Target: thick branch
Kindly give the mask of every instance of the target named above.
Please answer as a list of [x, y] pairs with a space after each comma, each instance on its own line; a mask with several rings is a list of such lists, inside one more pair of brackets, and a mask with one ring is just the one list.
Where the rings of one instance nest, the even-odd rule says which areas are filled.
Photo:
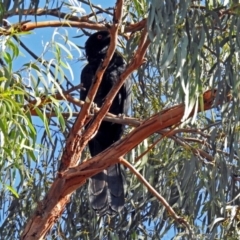
[[[85, 183], [86, 179], [105, 169], [111, 165], [115, 164], [120, 161], [121, 157], [150, 135], [154, 133], [177, 124], [180, 123], [184, 113], [184, 105], [182, 104], [164, 110], [143, 122], [143, 123], [124, 138], [120, 140], [98, 155], [74, 168], [67, 170], [63, 173], [59, 174], [58, 178], [54, 182], [44, 200], [39, 204], [35, 213], [32, 218], [28, 223], [22, 235], [22, 239], [42, 239], [44, 235], [52, 226], [56, 220], [60, 217], [65, 206], [69, 200], [70, 194]], [[211, 109], [215, 97], [215, 93], [210, 90], [203, 95], [204, 103], [204, 110]], [[201, 111], [200, 106], [197, 111]], [[189, 117], [191, 117], [192, 113]]]
[[[79, 115], [76, 120], [71, 130], [70, 135], [67, 141], [65, 150], [66, 154], [63, 154], [62, 160], [61, 162], [60, 171], [64, 171], [69, 167], [75, 166], [79, 160], [82, 151], [98, 128], [100, 126], [101, 120], [97, 120], [94, 122], [92, 127], [87, 129], [82, 136], [80, 131], [84, 126], [86, 122], [87, 116], [89, 115], [89, 111], [94, 99], [101, 82], [104, 73], [114, 53], [117, 43], [117, 32], [121, 22], [123, 2], [124, 1], [118, 0], [116, 6], [116, 10], [114, 16], [113, 24], [110, 30], [111, 38], [110, 45], [107, 52], [106, 56], [103, 62], [99, 67], [96, 73], [95, 78], [90, 88], [84, 104]], [[103, 117], [107, 114], [107, 110], [103, 116]]]

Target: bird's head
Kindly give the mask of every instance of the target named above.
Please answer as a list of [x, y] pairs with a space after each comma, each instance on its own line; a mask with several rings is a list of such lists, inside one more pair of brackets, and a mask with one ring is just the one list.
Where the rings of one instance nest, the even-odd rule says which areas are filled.
[[90, 36], [86, 42], [85, 44], [85, 48], [86, 54], [88, 61], [90, 61], [103, 56], [106, 54], [108, 47], [110, 43], [110, 35], [108, 31], [98, 31]]

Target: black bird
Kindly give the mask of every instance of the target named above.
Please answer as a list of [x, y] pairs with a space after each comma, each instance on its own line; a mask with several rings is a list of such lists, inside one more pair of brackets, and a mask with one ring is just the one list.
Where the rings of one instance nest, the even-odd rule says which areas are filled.
[[[123, 178], [119, 164], [116, 164], [92, 177], [89, 181], [88, 190], [90, 202], [94, 210], [101, 215], [107, 214], [111, 215], [115, 215], [116, 213], [121, 211], [124, 205], [124, 195]], [[88, 39], [85, 44], [86, 58], [87, 56], [88, 64], [83, 69], [81, 75], [81, 82], [86, 90], [81, 92], [81, 100], [84, 101], [94, 78], [96, 71], [103, 60], [105, 56], [110, 43], [110, 36], [108, 31], [100, 31], [91, 35]], [[94, 156], [106, 149], [121, 138], [124, 129], [123, 125], [109, 122], [103, 121], [100, 126], [97, 133], [93, 139], [89, 141], [89, 147], [91, 155]], [[104, 101], [106, 96], [118, 79], [121, 74], [125, 69], [126, 65], [121, 55], [116, 50], [103, 76], [102, 81], [95, 97], [94, 102], [99, 107], [101, 107]], [[121, 88], [114, 99], [109, 111], [114, 114], [127, 114], [130, 105], [131, 91], [131, 83], [128, 79]]]

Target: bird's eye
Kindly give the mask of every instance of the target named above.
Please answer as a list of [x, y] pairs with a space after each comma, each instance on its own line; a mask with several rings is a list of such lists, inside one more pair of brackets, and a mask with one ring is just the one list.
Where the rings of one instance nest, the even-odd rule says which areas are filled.
[[98, 36], [97, 34], [97, 39], [100, 39], [98, 40], [102, 39], [102, 35], [100, 33]]

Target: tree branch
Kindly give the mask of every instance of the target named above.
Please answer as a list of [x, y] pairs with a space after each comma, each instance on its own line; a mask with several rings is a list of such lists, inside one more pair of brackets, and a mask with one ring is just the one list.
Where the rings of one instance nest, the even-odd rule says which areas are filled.
[[[83, 17], [78, 20], [80, 21], [72, 21], [68, 20], [58, 21], [51, 20], [53, 21], [30, 22], [26, 22], [13, 24], [12, 25], [7, 27], [8, 28], [1, 28], [0, 31], [0, 36], [3, 35], [8, 36], [6, 35], [11, 35], [14, 33], [25, 32], [33, 30], [38, 28], [55, 27], [53, 28], [60, 27], [67, 27], [84, 28], [101, 31], [99, 30], [108, 30], [108, 29], [105, 25], [105, 24], [100, 23], [96, 23], [92, 21], [88, 20], [88, 17]], [[147, 22], [145, 18], [139, 22], [132, 24], [128, 24], [124, 29], [125, 33], [129, 32], [133, 32], [140, 31], [145, 27]]]
[[[101, 82], [104, 73], [114, 53], [117, 42], [117, 32], [121, 22], [123, 2], [122, 0], [118, 0], [116, 4], [116, 10], [114, 16], [113, 24], [110, 30], [111, 38], [110, 44], [105, 58], [101, 65], [99, 67], [95, 75], [95, 77], [87, 95], [85, 102], [78, 117], [71, 130], [70, 135], [67, 141], [65, 150], [67, 153], [63, 155], [60, 167], [60, 171], [65, 171], [68, 167], [76, 165], [80, 158], [80, 154], [90, 139], [92, 138], [99, 127], [102, 120], [106, 114], [109, 108], [106, 111], [104, 115], [102, 115], [102, 119], [96, 119], [91, 126], [86, 129], [82, 136], [80, 131], [84, 126], [86, 122], [87, 116], [89, 115], [89, 111]], [[71, 158], [68, 156], [74, 156]]]
[[[104, 151], [89, 160], [82, 163], [78, 166], [67, 170], [59, 174], [55, 180], [44, 200], [40, 202], [32, 218], [28, 222], [22, 234], [21, 239], [42, 239], [55, 222], [61, 215], [67, 202], [69, 201], [71, 193], [84, 184], [88, 178], [96, 174], [104, 169], [121, 161], [121, 158], [143, 140], [156, 132], [180, 123], [184, 113], [184, 105], [181, 104], [176, 106], [166, 109], [144, 121], [140, 126], [135, 129], [124, 138], [120, 140]], [[217, 92], [209, 90], [203, 94], [204, 105], [204, 110], [206, 110], [211, 109]], [[63, 154], [66, 157], [73, 158], [78, 154], [77, 149], [70, 155], [66, 155], [69, 154], [66, 144], [66, 148]], [[73, 137], [73, 142], [79, 137], [75, 135], [75, 140]], [[198, 113], [203, 109], [198, 107]], [[195, 113], [193, 112], [188, 116], [190, 117]]]
[[162, 196], [149, 184], [146, 180], [129, 162], [122, 158], [120, 158], [120, 163], [121, 163], [128, 168], [129, 168], [132, 173], [135, 174], [140, 181], [148, 190], [154, 196], [163, 204], [168, 212], [174, 219], [174, 220], [183, 225], [188, 229], [190, 237], [193, 234], [191, 228], [189, 224], [184, 218], [179, 216]]

